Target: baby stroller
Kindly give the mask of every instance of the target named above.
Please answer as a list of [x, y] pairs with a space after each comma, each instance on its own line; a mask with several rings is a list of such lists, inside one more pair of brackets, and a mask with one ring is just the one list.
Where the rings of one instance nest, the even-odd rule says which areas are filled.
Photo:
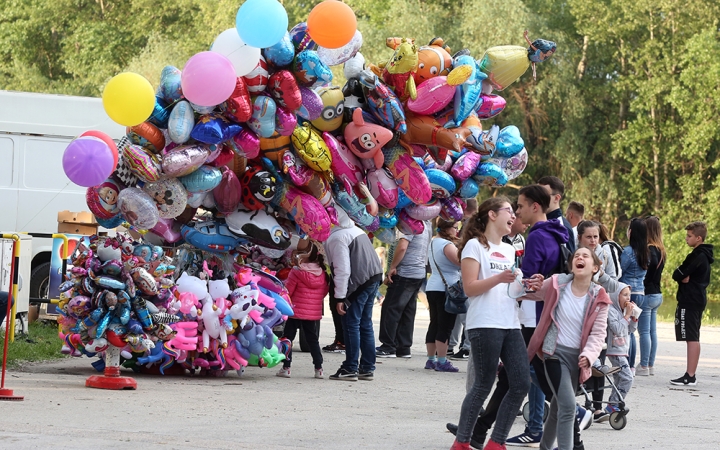
[[[622, 401], [613, 404], [620, 410], [610, 413], [609, 418], [609, 422], [611, 427], [616, 430], [622, 430], [627, 424], [627, 415], [630, 410], [626, 407], [623, 397], [618, 390], [614, 382], [612, 375], [622, 369], [619, 367], [611, 367], [603, 365], [596, 361], [592, 368], [592, 377], [604, 378], [608, 384], [598, 389], [592, 389], [588, 390], [587, 384], [580, 384], [577, 396], [583, 395], [585, 400], [583, 406], [586, 410], [592, 410], [594, 401], [591, 397], [591, 393], [596, 392], [600, 390], [613, 389]], [[522, 407], [522, 415], [525, 421], [529, 423], [530, 410], [528, 401]], [[549, 404], [545, 401], [543, 419], [543, 423], [547, 419], [549, 411]], [[609, 405], [610, 401], [603, 401], [599, 403]]]
[[[629, 411], [624, 402], [624, 398], [618, 390], [614, 382], [612, 375], [620, 371], [621, 367], [611, 367], [601, 364], [597, 360], [592, 367], [592, 377], [605, 378], [606, 385], [598, 389], [592, 389], [588, 391], [586, 384], [580, 384], [578, 395], [582, 394], [585, 399], [584, 408], [591, 411], [593, 407], [593, 400], [590, 393], [608, 389], [612, 389], [621, 400], [612, 404], [619, 409], [609, 414], [609, 423], [612, 428], [616, 430], [622, 430], [627, 424], [627, 415]], [[610, 405], [610, 401], [603, 401], [599, 403]]]

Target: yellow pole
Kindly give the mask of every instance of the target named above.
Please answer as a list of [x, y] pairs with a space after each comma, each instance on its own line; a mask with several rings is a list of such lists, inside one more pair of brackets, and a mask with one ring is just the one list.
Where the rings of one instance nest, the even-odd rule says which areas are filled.
[[15, 241], [12, 265], [13, 263], [13, 279], [10, 280], [11, 284], [13, 304], [11, 310], [9, 329], [9, 342], [14, 342], [15, 332], [17, 304], [18, 286], [17, 281], [19, 277], [18, 270], [19, 270], [20, 242], [20, 238], [18, 234], [2, 234], [2, 239], [11, 239]]

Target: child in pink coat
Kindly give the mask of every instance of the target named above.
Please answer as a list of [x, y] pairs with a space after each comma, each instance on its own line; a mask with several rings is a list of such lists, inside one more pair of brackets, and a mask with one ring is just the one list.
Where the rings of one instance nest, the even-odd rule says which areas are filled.
[[[315, 370], [315, 378], [323, 378], [323, 358], [319, 344], [318, 331], [323, 312], [323, 300], [330, 290], [323, 257], [319, 252], [316, 244], [312, 243], [309, 253], [297, 255], [298, 265], [291, 270], [285, 284], [292, 302], [294, 312], [294, 316], [288, 318], [282, 336], [292, 342], [295, 338], [298, 329], [302, 329], [311, 353]], [[292, 359], [292, 350], [291, 348], [285, 361], [277, 376], [289, 378]]]

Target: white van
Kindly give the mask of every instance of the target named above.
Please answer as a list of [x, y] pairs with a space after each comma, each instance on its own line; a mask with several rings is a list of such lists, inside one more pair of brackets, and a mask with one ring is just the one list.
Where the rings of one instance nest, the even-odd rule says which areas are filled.
[[[125, 134], [125, 128], [111, 120], [105, 112], [100, 98], [4, 91], [0, 91], [0, 230], [34, 233], [57, 233], [57, 215], [59, 211], [86, 211], [85, 194], [86, 189], [71, 182], [66, 176], [62, 167], [63, 152], [71, 140], [88, 130], [102, 131], [117, 141]], [[51, 239], [33, 239], [32, 250], [30, 297], [40, 298], [45, 296], [49, 272], [52, 243]]]

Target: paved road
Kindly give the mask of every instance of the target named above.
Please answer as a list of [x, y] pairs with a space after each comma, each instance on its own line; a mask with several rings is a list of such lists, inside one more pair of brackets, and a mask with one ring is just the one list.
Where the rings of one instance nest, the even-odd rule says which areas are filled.
[[[87, 359], [70, 359], [27, 367], [23, 371], [9, 373], [5, 384], [26, 399], [22, 402], [0, 402], [0, 449], [68, 448], [83, 449], [145, 447], [155, 449], [235, 449], [239, 448], [298, 449], [336, 448], [341, 449], [448, 449], [454, 438], [445, 431], [445, 422], [457, 421], [464, 392], [466, 363], [460, 361], [461, 374], [436, 373], [424, 370], [424, 336], [428, 321], [425, 309], [419, 306], [412, 359], [381, 359], [373, 382], [341, 382], [314, 379], [310, 354], [297, 353], [290, 379], [276, 378], [274, 369], [249, 368], [242, 378], [233, 373], [223, 378], [136, 376], [139, 390], [115, 392], [84, 388], [84, 380], [94, 372]], [[686, 389], [670, 386], [667, 381], [684, 373], [684, 345], [674, 342], [671, 324], [661, 324], [659, 330], [661, 342], [656, 364], [657, 376], [638, 377], [628, 400], [631, 410], [627, 427], [621, 431], [612, 430], [607, 424], [593, 426], [583, 434], [587, 449], [720, 449], [720, 429], [717, 425], [720, 390], [720, 328], [707, 328], [702, 331], [703, 352], [697, 387]], [[335, 371], [343, 357], [338, 354], [325, 354], [325, 369], [328, 374]], [[321, 345], [332, 340], [332, 323], [329, 317], [322, 322]], [[524, 424], [520, 418], [513, 427], [513, 434], [521, 432]], [[376, 329], [380, 311], [375, 309]]]

